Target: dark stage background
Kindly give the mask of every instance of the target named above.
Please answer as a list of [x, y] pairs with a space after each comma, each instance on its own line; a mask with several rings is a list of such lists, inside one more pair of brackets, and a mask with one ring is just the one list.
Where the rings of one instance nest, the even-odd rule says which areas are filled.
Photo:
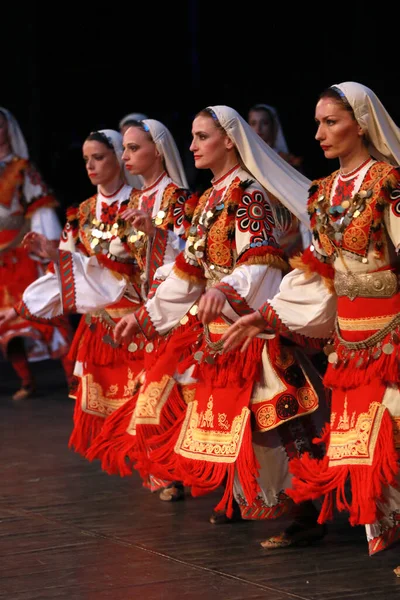
[[323, 176], [338, 166], [325, 159], [315, 139], [314, 107], [319, 93], [327, 86], [347, 80], [360, 81], [376, 92], [396, 122], [400, 124], [400, 99], [397, 30], [400, 12], [396, 8], [382, 16], [369, 13], [358, 5], [332, 4], [321, 6], [283, 4], [275, 7], [264, 2], [244, 2], [236, 9], [228, 2], [189, 0], [166, 3], [89, 3], [8, 5], [2, 11], [2, 70], [0, 104], [14, 113], [26, 136], [32, 157], [61, 202], [60, 217], [69, 204], [82, 201], [94, 191], [86, 176], [81, 154], [82, 143], [89, 132], [102, 127], [117, 128], [119, 119], [127, 113], [140, 111], [164, 122], [174, 135], [183, 156], [191, 186], [203, 187], [210, 181], [211, 173], [196, 173], [189, 150], [191, 121], [196, 112], [207, 105], [226, 104], [235, 108], [245, 117], [250, 106], [259, 101], [277, 106], [290, 151], [304, 157], [304, 172], [310, 178]]

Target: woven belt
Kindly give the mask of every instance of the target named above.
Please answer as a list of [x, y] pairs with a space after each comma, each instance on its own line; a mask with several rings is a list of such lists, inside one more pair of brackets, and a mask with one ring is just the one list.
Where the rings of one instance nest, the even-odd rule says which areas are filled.
[[371, 273], [348, 273], [336, 272], [334, 282], [335, 291], [338, 296], [346, 296], [353, 300], [357, 297], [372, 298], [387, 298], [391, 297], [397, 293], [399, 289], [398, 275], [389, 270], [379, 271]]

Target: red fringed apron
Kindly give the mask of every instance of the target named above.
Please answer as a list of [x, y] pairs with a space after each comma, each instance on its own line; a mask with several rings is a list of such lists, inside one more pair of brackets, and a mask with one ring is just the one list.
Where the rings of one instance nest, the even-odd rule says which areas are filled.
[[69, 441], [69, 446], [84, 457], [93, 439], [100, 433], [105, 422], [105, 418], [127, 402], [134, 394], [137, 384], [136, 378], [143, 368], [146, 341], [143, 335], [137, 335], [130, 345], [121, 347], [115, 344], [113, 338], [113, 328], [126, 311], [132, 312], [132, 303], [124, 298], [118, 303], [96, 314], [82, 318], [76, 332], [69, 354], [69, 359], [82, 363], [83, 370], [74, 393], [76, 399], [74, 415], [74, 426]]
[[[319, 441], [327, 445], [327, 456], [319, 462], [306, 455], [299, 460], [292, 461], [291, 470], [294, 475], [293, 489], [286, 492], [297, 502], [325, 495], [319, 519], [321, 523], [332, 518], [334, 499], [339, 510], [348, 510], [351, 525], [374, 523], [379, 517], [377, 501], [382, 500], [383, 486], [395, 485], [398, 468], [392, 418], [387, 408], [382, 404], [387, 384], [398, 385], [400, 380], [400, 320], [398, 316], [400, 304], [400, 294], [388, 298], [357, 298], [352, 301], [346, 297], [338, 297], [339, 326], [334, 342], [334, 362], [330, 364], [324, 380], [324, 384], [332, 388], [331, 423]], [[353, 347], [349, 343], [357, 343], [371, 338], [365, 348]], [[351, 487], [351, 499], [346, 498], [345, 485], [349, 478]]]
[[146, 486], [151, 477], [154, 486], [155, 479], [159, 480], [159, 487], [164, 487], [169, 478], [161, 478], [153, 474], [148, 456], [150, 448], [148, 440], [154, 436], [161, 436], [171, 431], [175, 424], [180, 422], [185, 413], [186, 405], [179, 386], [173, 377], [180, 362], [192, 356], [196, 349], [202, 329], [196, 317], [190, 315], [185, 325], [180, 325], [165, 338], [158, 337], [150, 343], [153, 350], [145, 355], [144, 370], [141, 375], [138, 389], [127, 402], [106, 419], [101, 432], [93, 441], [86, 455], [89, 460], [100, 459], [103, 470], [110, 474], [131, 475], [133, 467], [139, 471]]

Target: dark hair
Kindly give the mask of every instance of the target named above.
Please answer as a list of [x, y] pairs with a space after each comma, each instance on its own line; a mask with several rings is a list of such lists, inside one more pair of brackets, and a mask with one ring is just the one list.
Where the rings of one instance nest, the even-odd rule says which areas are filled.
[[115, 152], [114, 146], [113, 145], [111, 141], [103, 132], [99, 131], [95, 131], [90, 133], [87, 137], [85, 141], [95, 141], [99, 142], [103, 144], [108, 148]]
[[135, 127], [140, 129], [147, 134], [149, 140], [153, 142], [155, 142], [154, 141], [150, 132], [150, 130], [147, 124], [143, 121], [133, 120], [133, 119], [125, 122], [123, 126], [128, 125], [128, 127]]
[[350, 112], [354, 120], [356, 120], [355, 115], [353, 109], [347, 99], [343, 92], [335, 86], [331, 86], [333, 87], [326, 88], [319, 96], [318, 100], [325, 98], [330, 98], [341, 104], [346, 111]]
[[217, 115], [215, 113], [211, 108], [207, 107], [198, 112], [195, 116], [195, 118], [202, 116], [208, 117], [212, 119], [217, 129], [219, 129], [222, 133], [226, 134], [226, 133], [219, 120], [218, 119]]

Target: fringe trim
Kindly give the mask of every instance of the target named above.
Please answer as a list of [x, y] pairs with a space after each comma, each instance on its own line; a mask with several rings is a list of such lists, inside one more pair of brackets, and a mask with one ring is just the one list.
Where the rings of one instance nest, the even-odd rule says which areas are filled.
[[250, 248], [238, 257], [236, 265], [240, 265], [244, 264], [249, 265], [255, 264], [268, 265], [285, 272], [289, 270], [289, 265], [287, 261], [284, 257], [284, 254], [282, 250], [271, 246], [265, 246], [263, 247]]
[[105, 420], [102, 429], [93, 441], [85, 454], [85, 458], [92, 462], [95, 460], [100, 460], [102, 470], [111, 475], [128, 476], [132, 474], [132, 452], [134, 451], [136, 443], [136, 437], [127, 432], [137, 402], [138, 392], [133, 397]]
[[175, 259], [175, 263], [173, 268], [178, 277], [182, 279], [190, 282], [194, 284], [205, 283], [205, 279], [203, 271], [200, 266], [196, 266], [188, 264], [185, 259], [183, 253], [182, 253]]
[[79, 392], [75, 403], [74, 418], [74, 427], [68, 442], [68, 447], [72, 449], [77, 453], [84, 457], [93, 440], [98, 436], [104, 424], [105, 418], [89, 414], [83, 411], [81, 407], [81, 395]]
[[294, 257], [289, 260], [290, 266], [294, 269], [296, 268], [304, 272], [306, 279], [310, 278], [314, 273], [318, 273], [322, 278], [325, 286], [332, 295], [334, 292], [334, 269], [330, 264], [324, 263], [319, 260], [313, 255], [312, 251], [309, 248], [300, 255]]
[[[292, 459], [289, 466], [289, 470], [294, 476], [292, 482], [292, 488], [285, 491], [296, 503], [319, 498], [324, 495], [323, 503], [318, 520], [320, 524], [333, 519], [333, 510], [335, 502], [338, 510], [349, 512], [349, 520], [351, 525], [364, 525], [375, 522], [379, 517], [379, 510], [376, 502], [383, 499], [383, 487], [389, 485], [396, 485], [396, 478], [399, 468], [397, 461], [397, 453], [392, 442], [393, 436], [393, 428], [390, 413], [386, 410], [383, 416], [374, 453], [373, 463], [369, 466], [359, 465], [347, 465], [330, 467], [328, 455], [321, 460], [314, 460], [310, 454], [305, 454], [299, 459]], [[328, 425], [320, 439], [314, 439], [312, 443], [326, 443], [329, 438], [330, 429]], [[351, 499], [346, 498], [346, 484], [349, 478], [351, 486]]]
[[100, 366], [124, 363], [129, 363], [136, 360], [142, 360], [144, 356], [144, 349], [134, 352], [129, 352], [126, 347], [120, 347], [114, 348], [103, 340], [105, 335], [112, 337], [112, 330], [104, 325], [99, 319], [93, 321], [94, 328], [92, 331], [83, 316], [80, 321], [79, 325], [75, 333], [68, 356], [72, 360]]
[[210, 364], [204, 360], [196, 366], [193, 373], [193, 378], [205, 381], [211, 381], [215, 387], [224, 387], [232, 385], [242, 387], [246, 385], [249, 380], [256, 379], [260, 372], [262, 351], [266, 340], [255, 338], [244, 353], [239, 348], [226, 353], [218, 354], [213, 355], [214, 363]]
[[56, 208], [60, 205], [54, 197], [50, 195], [46, 195], [34, 201], [30, 205], [29, 203], [28, 207], [24, 217], [28, 219], [31, 218], [34, 212], [43, 207]]
[[[397, 384], [400, 380], [400, 347], [395, 345], [395, 350], [389, 355], [382, 352], [379, 358], [375, 360], [372, 356], [360, 367], [356, 366], [361, 356], [363, 356], [363, 351], [354, 351], [354, 358], [349, 358], [351, 352], [346, 352], [345, 362], [339, 348], [338, 354], [339, 361], [336, 367], [329, 363], [323, 381], [324, 385], [329, 388], [346, 390], [369, 384], [374, 380], [379, 380], [386, 384]], [[382, 342], [382, 346], [387, 342], [391, 341], [391, 333]]]
[[112, 260], [105, 255], [101, 253], [96, 255], [99, 263], [103, 266], [116, 273], [125, 275], [130, 276], [134, 275], [137, 270], [137, 265], [130, 263], [124, 263]]

